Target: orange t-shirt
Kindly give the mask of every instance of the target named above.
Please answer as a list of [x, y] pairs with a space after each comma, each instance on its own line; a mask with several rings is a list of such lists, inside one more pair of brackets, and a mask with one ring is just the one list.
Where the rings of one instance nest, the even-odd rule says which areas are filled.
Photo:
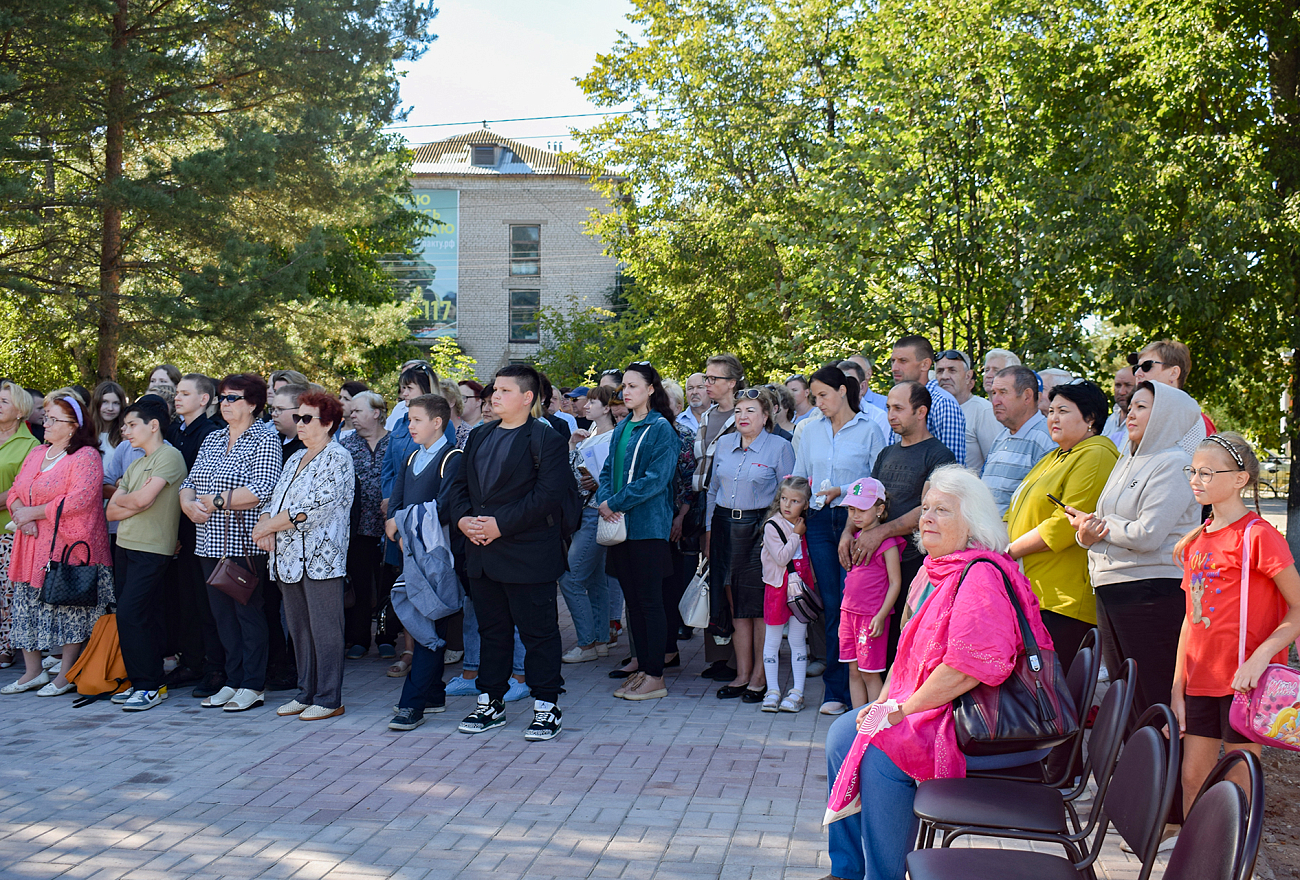
[[[1231, 681], [1238, 667], [1242, 541], [1247, 523], [1254, 520], [1250, 536], [1251, 571], [1249, 584], [1246, 653], [1247, 659], [1284, 619], [1289, 607], [1272, 579], [1295, 562], [1285, 539], [1276, 528], [1252, 512], [1216, 532], [1204, 531], [1184, 550], [1182, 587], [1187, 595], [1186, 611], [1189, 631], [1186, 649], [1186, 694], [1197, 696], [1226, 696], [1232, 694]], [[1271, 662], [1286, 664], [1286, 652], [1284, 648]]]

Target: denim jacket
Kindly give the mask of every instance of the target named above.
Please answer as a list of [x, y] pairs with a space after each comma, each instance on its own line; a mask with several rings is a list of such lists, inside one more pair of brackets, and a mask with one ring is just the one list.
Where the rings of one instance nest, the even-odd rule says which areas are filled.
[[612, 469], [616, 454], [611, 450], [600, 475], [597, 502], [608, 502], [611, 510], [624, 513], [627, 518], [628, 540], [668, 539], [673, 519], [674, 481], [681, 445], [680, 437], [670, 422], [653, 409], [640, 424], [632, 426], [630, 414], [616, 426], [611, 441], [615, 449], [624, 431], [631, 430], [623, 466], [630, 470], [638, 441], [644, 436], [639, 452], [635, 453], [635, 473], [623, 474], [623, 487], [615, 493]]

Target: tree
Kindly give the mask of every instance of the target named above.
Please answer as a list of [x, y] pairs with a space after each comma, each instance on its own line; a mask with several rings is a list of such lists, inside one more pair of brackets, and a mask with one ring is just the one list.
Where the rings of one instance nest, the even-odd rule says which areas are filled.
[[251, 340], [277, 310], [323, 300], [374, 305], [390, 299], [390, 287], [366, 267], [367, 228], [381, 228], [378, 238], [413, 238], [419, 222], [392, 203], [405, 184], [405, 155], [383, 127], [400, 116], [394, 65], [425, 50], [434, 9], [420, 0], [261, 0], [237, 5], [206, 0], [11, 0], [0, 11], [0, 158], [0, 286], [28, 316], [49, 312], [54, 321], [25, 327], [65, 346], [87, 379], [116, 376], [124, 348], [157, 348], [172, 339], [216, 331], [230, 341]]
[[625, 310], [620, 314], [608, 306], [579, 307], [576, 302], [570, 302], [567, 308], [542, 307], [538, 314], [540, 336], [544, 343], [533, 363], [556, 386], [595, 385], [602, 368], [621, 369], [640, 353], [641, 325], [634, 315]]

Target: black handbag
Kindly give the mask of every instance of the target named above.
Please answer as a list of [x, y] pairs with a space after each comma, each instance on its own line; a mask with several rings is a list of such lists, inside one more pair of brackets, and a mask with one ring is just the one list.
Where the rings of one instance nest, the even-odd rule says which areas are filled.
[[1001, 576], [1008, 597], [1017, 615], [1023, 646], [1012, 673], [1002, 684], [995, 687], [981, 683], [954, 700], [954, 720], [959, 748], [967, 755], [980, 756], [1019, 753], [1058, 746], [1070, 740], [1079, 730], [1078, 715], [1056, 652], [1039, 647], [1006, 572], [990, 558], [972, 560], [961, 573], [962, 582], [973, 566], [982, 562], [994, 566]]
[[[50, 559], [46, 564], [41, 596], [46, 604], [65, 607], [96, 607], [98, 603], [101, 566], [90, 564], [90, 548], [86, 541], [78, 541], [65, 547], [59, 560], [55, 559], [55, 545], [64, 502], [60, 502], [51, 539]], [[70, 560], [77, 546], [85, 547], [86, 563], [76, 564]]]

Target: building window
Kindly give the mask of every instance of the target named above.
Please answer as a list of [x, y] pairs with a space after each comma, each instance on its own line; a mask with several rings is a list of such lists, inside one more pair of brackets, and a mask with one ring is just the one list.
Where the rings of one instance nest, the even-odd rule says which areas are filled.
[[509, 290], [510, 302], [509, 314], [510, 328], [509, 336], [510, 342], [527, 343], [539, 342], [539, 331], [538, 314], [540, 307], [541, 292], [537, 288], [528, 290]]
[[540, 225], [511, 225], [510, 230], [510, 276], [540, 276]]
[[496, 148], [492, 145], [473, 145], [471, 155], [471, 164], [475, 166], [484, 167], [493, 167], [496, 163]]

